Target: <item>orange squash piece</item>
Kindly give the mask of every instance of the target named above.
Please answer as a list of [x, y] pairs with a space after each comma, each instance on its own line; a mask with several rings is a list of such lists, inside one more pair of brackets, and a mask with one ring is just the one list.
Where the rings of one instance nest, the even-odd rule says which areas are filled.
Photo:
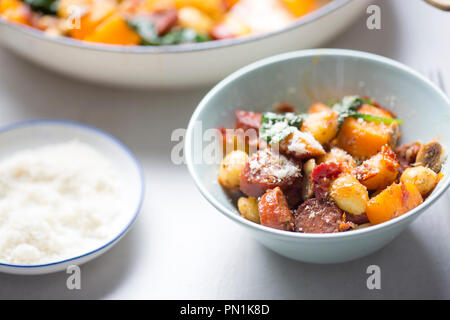
[[374, 156], [364, 162], [353, 171], [357, 179], [369, 190], [381, 190], [383, 189], [395, 181], [398, 175], [399, 164], [393, 151], [386, 145], [382, 147], [381, 151]]
[[220, 19], [225, 13], [227, 10], [227, 5], [226, 1], [222, 0], [175, 0], [175, 4], [178, 9], [186, 6], [195, 7], [207, 14], [211, 17], [216, 20]]
[[300, 17], [314, 10], [316, 4], [316, 0], [282, 0], [283, 3], [291, 13], [297, 17]]
[[[338, 146], [357, 158], [366, 159], [378, 153], [385, 144], [395, 148], [399, 133], [398, 124], [394, 123], [390, 125], [387, 125], [383, 123], [362, 121], [361, 119], [347, 118], [343, 124], [337, 139]], [[392, 118], [392, 114], [385, 110], [371, 105], [365, 104], [358, 109], [358, 112], [384, 118]]]
[[402, 183], [397, 184], [395, 183], [385, 189], [376, 196], [369, 200], [366, 211], [369, 220], [372, 225], [379, 224], [400, 216], [418, 206], [423, 202], [423, 198], [417, 188], [413, 184], [400, 182]]
[[69, 31], [71, 37], [77, 39], [82, 40], [89, 35], [93, 33], [98, 25], [103, 21], [113, 14], [115, 7], [108, 2], [96, 2], [90, 9], [90, 11], [83, 15], [80, 20], [79, 28], [75, 28]]
[[123, 18], [118, 15], [113, 15], [97, 26], [93, 32], [84, 38], [85, 41], [95, 42], [108, 44], [127, 45], [137, 45], [141, 43], [141, 39], [137, 33], [127, 24]]
[[29, 7], [17, 0], [0, 0], [0, 13], [5, 19], [9, 21], [23, 24], [30, 25], [31, 12]]

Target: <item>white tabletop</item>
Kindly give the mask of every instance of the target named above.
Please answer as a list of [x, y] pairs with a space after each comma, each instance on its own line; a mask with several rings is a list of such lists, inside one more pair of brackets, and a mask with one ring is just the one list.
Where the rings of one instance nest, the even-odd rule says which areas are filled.
[[[174, 144], [169, 140], [172, 129], [185, 127], [196, 105], [208, 89], [180, 92], [151, 92], [118, 90], [81, 83], [41, 69], [0, 48], [0, 125], [31, 118], [61, 118], [79, 121], [98, 127], [111, 133], [128, 145], [144, 166], [148, 188], [143, 208], [135, 226], [119, 244], [101, 257], [81, 267], [83, 289], [70, 291], [66, 287], [67, 273], [28, 277], [0, 274], [0, 299], [12, 298], [155, 299], [224, 299], [395, 298], [450, 298], [450, 194], [448, 193], [398, 238], [382, 250], [368, 257], [347, 264], [321, 266], [291, 261], [270, 251], [251, 238], [244, 230], [217, 212], [197, 191], [186, 168], [172, 164], [169, 153]], [[442, 69], [450, 91], [450, 14], [439, 11], [417, 0], [385, 0], [379, 2], [382, 8], [382, 31], [369, 31], [366, 27], [366, 16], [327, 46], [363, 50], [391, 57], [422, 70]], [[366, 286], [366, 268], [373, 264], [381, 266], [381, 290], [368, 290]]]

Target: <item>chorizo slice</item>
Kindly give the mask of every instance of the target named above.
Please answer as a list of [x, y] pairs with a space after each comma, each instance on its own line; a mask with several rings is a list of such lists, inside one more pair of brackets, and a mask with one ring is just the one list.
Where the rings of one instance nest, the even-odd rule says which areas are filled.
[[291, 194], [301, 187], [302, 176], [301, 171], [301, 163], [290, 159], [283, 155], [273, 152], [270, 148], [266, 148], [257, 152], [250, 156], [249, 160], [245, 166], [240, 177], [240, 190], [247, 195], [256, 198], [261, 196], [268, 190], [280, 187], [284, 194]]
[[167, 10], [159, 11], [151, 13], [139, 14], [138, 17], [150, 21], [154, 26], [159, 36], [163, 35], [170, 31], [177, 23], [178, 19], [177, 11], [174, 9]]
[[245, 111], [241, 110], [237, 110], [235, 113], [236, 117], [236, 121], [235, 128], [238, 129], [242, 129], [245, 131], [249, 129], [252, 129], [258, 132], [259, 130], [260, 124], [261, 126], [262, 113]]
[[341, 164], [334, 162], [325, 162], [316, 167], [312, 172], [311, 177], [313, 187], [313, 191], [316, 198], [321, 199], [325, 199], [329, 194], [329, 189], [334, 179], [335, 179], [343, 172]]
[[260, 221], [262, 225], [280, 230], [290, 231], [294, 231], [294, 217], [289, 207], [286, 199], [282, 191], [278, 186], [274, 189], [270, 190], [263, 195], [260, 200], [258, 204], [258, 209], [260, 216]]
[[295, 227], [294, 231], [304, 233], [333, 233], [346, 231], [355, 227], [353, 223], [346, 220], [346, 214], [333, 203], [335, 202], [328, 200], [323, 200], [314, 198], [308, 200], [298, 207], [298, 208], [294, 214]]
[[347, 212], [346, 213], [346, 220], [347, 220], [355, 224], [356, 225], [360, 225], [369, 223], [369, 220], [366, 214], [365, 213], [358, 215], [354, 215]]

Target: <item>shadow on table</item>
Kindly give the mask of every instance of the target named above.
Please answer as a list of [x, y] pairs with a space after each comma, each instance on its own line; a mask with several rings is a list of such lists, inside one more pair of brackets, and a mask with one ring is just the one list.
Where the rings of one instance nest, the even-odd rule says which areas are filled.
[[136, 261], [136, 228], [133, 228], [116, 246], [100, 257], [88, 263], [81, 266], [81, 290], [68, 290], [66, 286], [67, 279], [70, 275], [63, 272], [45, 275], [27, 276], [21, 276], [4, 274], [0, 274], [0, 300], [9, 299], [102, 299], [119, 287], [122, 282], [127, 280], [127, 274], [132, 265], [132, 261]]
[[[262, 263], [267, 264], [267, 269], [278, 270], [278, 274], [271, 280], [273, 288], [268, 299], [273, 299], [274, 297], [292, 299], [422, 299], [439, 298], [442, 290], [440, 283], [433, 266], [433, 260], [428, 258], [428, 254], [420, 241], [412, 231], [408, 229], [388, 246], [369, 256], [358, 260], [342, 264], [326, 265], [307, 264], [287, 259], [260, 245], [262, 251], [261, 256]], [[367, 285], [367, 279], [370, 275], [366, 273], [367, 267], [371, 265], [378, 265], [381, 270], [381, 290], [368, 290]]]

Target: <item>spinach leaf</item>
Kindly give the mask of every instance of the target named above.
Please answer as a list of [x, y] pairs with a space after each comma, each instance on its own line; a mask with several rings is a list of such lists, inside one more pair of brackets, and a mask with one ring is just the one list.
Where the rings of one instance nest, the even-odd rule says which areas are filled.
[[335, 104], [332, 109], [338, 114], [338, 122], [339, 128], [341, 127], [345, 119], [351, 116], [355, 113], [358, 108], [364, 104], [363, 100], [358, 96], [347, 96], [343, 98], [341, 102]]
[[399, 119], [393, 118], [384, 118], [366, 114], [362, 114], [362, 113], [357, 112], [352, 115], [353, 118], [360, 118], [366, 121], [371, 122], [381, 122], [386, 124], [390, 124], [394, 123], [403, 124], [403, 121]]
[[138, 33], [142, 40], [142, 45], [161, 45], [161, 40], [159, 36], [155, 26], [153, 22], [147, 18], [143, 17], [136, 17], [127, 21], [128, 25], [134, 29]]
[[30, 6], [33, 11], [36, 11], [41, 12], [45, 14], [56, 14], [58, 9], [59, 1], [55, 0], [24, 0], [24, 2]]
[[373, 105], [373, 99], [365, 99], [365, 100], [358, 96], [345, 96], [341, 102], [334, 105], [333, 110], [338, 113], [338, 117], [339, 129], [346, 118], [350, 117], [363, 119], [364, 121], [373, 122], [381, 122], [387, 124], [395, 123], [402, 124], [403, 122], [398, 119], [392, 119], [374, 116], [357, 112], [357, 109], [364, 104], [369, 104]]
[[184, 28], [180, 29], [174, 29], [165, 34], [161, 36], [159, 35], [155, 26], [154, 22], [146, 17], [136, 17], [127, 21], [130, 26], [138, 33], [142, 40], [142, 45], [150, 45], [154, 46], [167, 45], [173, 45], [187, 43], [195, 43], [207, 41], [212, 39], [206, 34], [201, 34], [192, 29]]
[[260, 138], [268, 143], [277, 143], [285, 139], [296, 128], [300, 127], [306, 115], [304, 114], [296, 114], [290, 113], [282, 114], [278, 114], [271, 112], [267, 112], [262, 115], [261, 125], [259, 130]]
[[206, 34], [200, 34], [196, 32], [196, 31], [192, 29], [185, 28], [168, 32], [167, 34], [161, 37], [161, 41], [163, 45], [169, 45], [187, 43], [195, 43], [204, 42], [212, 39]]

